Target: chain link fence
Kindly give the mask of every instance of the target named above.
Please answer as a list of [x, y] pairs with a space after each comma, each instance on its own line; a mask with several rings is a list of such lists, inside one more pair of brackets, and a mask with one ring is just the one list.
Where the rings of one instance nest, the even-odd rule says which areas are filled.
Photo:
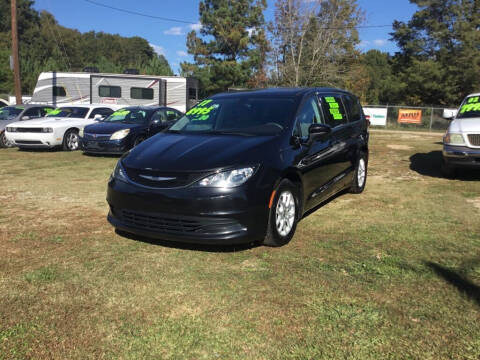
[[[435, 131], [444, 131], [448, 128], [450, 121], [443, 118], [443, 113], [446, 108], [430, 107], [417, 107], [388, 105], [364, 105], [365, 113], [370, 113], [371, 115], [372, 126], [381, 128], [392, 129], [412, 130]], [[417, 119], [418, 123], [410, 123], [400, 122], [399, 116], [400, 110], [417, 110], [418, 116], [418, 110], [421, 111], [421, 116]], [[383, 109], [383, 113], [386, 108], [386, 119], [384, 119], [384, 114], [381, 119], [376, 114], [376, 109]], [[384, 123], [384, 125], [376, 125], [376, 123]]]

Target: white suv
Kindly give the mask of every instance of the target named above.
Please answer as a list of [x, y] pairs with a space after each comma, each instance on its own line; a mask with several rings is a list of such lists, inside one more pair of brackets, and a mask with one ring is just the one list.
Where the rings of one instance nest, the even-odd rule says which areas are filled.
[[52, 148], [58, 146], [63, 146], [63, 150], [72, 151], [79, 149], [79, 139], [78, 134], [84, 127], [104, 118], [113, 113], [115, 107], [107, 105], [83, 105], [81, 106], [65, 106], [51, 111], [43, 118], [32, 120], [12, 123], [7, 126], [5, 132], [6, 138], [20, 148]]
[[450, 125], [444, 137], [443, 144], [443, 153], [442, 172], [446, 177], [454, 177], [456, 168], [461, 167], [475, 167], [480, 169], [480, 93], [469, 95], [465, 98], [456, 115], [452, 114], [444, 114], [445, 118], [453, 120]]

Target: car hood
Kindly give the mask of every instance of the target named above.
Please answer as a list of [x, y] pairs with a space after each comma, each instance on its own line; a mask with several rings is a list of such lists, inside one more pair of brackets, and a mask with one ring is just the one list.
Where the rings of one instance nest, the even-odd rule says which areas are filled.
[[20, 121], [10, 124], [10, 126], [15, 127], [30, 127], [54, 125], [60, 121], [79, 120], [84, 120], [80, 118], [70, 118], [62, 117], [56, 118], [51, 117], [53, 118], [40, 118], [32, 120], [26, 120]]
[[241, 165], [251, 165], [260, 163], [267, 152], [264, 146], [271, 146], [278, 141], [279, 137], [275, 136], [257, 136], [253, 137], [220, 135], [205, 135], [159, 134], [145, 141], [133, 149], [123, 160], [125, 166], [138, 169], [151, 169], [163, 171], [203, 171]]
[[95, 134], [112, 134], [117, 131], [125, 129], [130, 129], [144, 127], [147, 125], [143, 124], [135, 124], [123, 123], [103, 122], [97, 122], [99, 123], [92, 124], [85, 127], [84, 130], [85, 132]]
[[449, 131], [451, 132], [472, 133], [480, 133], [480, 118], [470, 118], [466, 119], [456, 119], [450, 124]]

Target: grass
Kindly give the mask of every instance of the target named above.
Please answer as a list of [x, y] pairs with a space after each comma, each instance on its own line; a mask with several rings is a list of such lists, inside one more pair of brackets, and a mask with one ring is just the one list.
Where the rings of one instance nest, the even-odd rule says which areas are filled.
[[392, 359], [480, 359], [480, 173], [464, 171], [455, 181], [440, 177], [441, 136], [374, 132], [371, 141], [371, 156], [367, 189], [362, 195], [341, 195], [301, 221], [291, 243], [279, 249], [257, 247], [245, 249], [193, 247], [131, 239], [117, 235], [106, 221], [105, 184], [116, 162], [115, 158], [85, 156], [78, 152], [27, 152], [9, 149], [0, 152], [0, 359]]

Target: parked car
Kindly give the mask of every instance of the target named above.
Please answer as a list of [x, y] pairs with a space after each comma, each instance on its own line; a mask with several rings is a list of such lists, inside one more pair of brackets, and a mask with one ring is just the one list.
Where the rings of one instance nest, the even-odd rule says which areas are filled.
[[18, 121], [22, 121], [34, 119], [42, 117], [46, 115], [48, 111], [55, 109], [53, 107], [44, 105], [17, 105], [15, 106], [7, 106], [0, 109], [0, 147], [5, 148], [14, 146], [14, 144], [6, 138], [5, 131], [6, 126], [10, 124]]
[[108, 183], [107, 201], [110, 207], [108, 221], [118, 230], [163, 240], [221, 244], [248, 243], [263, 239], [265, 245], [278, 246], [288, 243], [293, 236], [297, 223], [307, 212], [312, 211], [330, 197], [346, 189], [354, 193], [361, 193], [365, 187], [367, 175], [369, 133], [366, 120], [357, 97], [345, 91], [335, 89], [318, 88], [314, 89], [276, 89], [220, 94], [203, 101], [189, 111], [165, 132], [148, 139], [134, 148], [120, 159]]
[[33, 120], [11, 123], [6, 129], [6, 138], [20, 148], [50, 148], [62, 146], [64, 150], [71, 151], [77, 150], [79, 146], [79, 138], [78, 133], [87, 125], [91, 124], [108, 116], [113, 113], [114, 107], [110, 105], [105, 105], [100, 105], [68, 106], [58, 108], [49, 112], [44, 118]]
[[140, 106], [142, 107], [128, 107], [118, 110], [102, 121], [85, 127], [80, 133], [81, 148], [86, 153], [122, 154], [146, 139], [167, 128], [180, 118], [183, 114], [177, 110], [172, 108], [164, 107]]
[[448, 119], [453, 120], [450, 124], [443, 140], [443, 151], [442, 172], [445, 177], [454, 177], [456, 172], [457, 168], [480, 168], [480, 93], [467, 96], [463, 101], [457, 113], [447, 114], [443, 115]]

